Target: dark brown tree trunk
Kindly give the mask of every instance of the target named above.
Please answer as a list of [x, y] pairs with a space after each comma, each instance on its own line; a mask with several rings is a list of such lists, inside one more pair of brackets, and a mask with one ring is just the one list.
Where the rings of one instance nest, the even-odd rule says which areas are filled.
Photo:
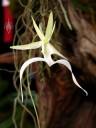
[[[46, 89], [45, 87], [42, 95], [43, 99], [46, 99], [43, 101], [50, 100], [52, 104], [42, 103], [42, 97], [39, 101], [39, 106], [42, 106], [42, 110], [40, 110], [40, 113], [44, 112], [45, 109], [47, 117], [45, 122], [47, 122], [46, 124], [47, 128], [96, 128], [96, 77], [96, 33], [94, 29], [91, 24], [87, 22], [79, 12], [77, 15], [77, 13], [73, 6], [71, 2], [68, 2], [68, 12], [70, 20], [71, 23], [73, 28], [72, 32], [75, 32], [75, 41], [70, 35], [70, 38], [66, 37], [66, 38], [62, 35], [63, 31], [60, 35], [61, 40], [62, 38], [63, 50], [63, 54], [67, 56], [69, 60], [72, 65], [73, 71], [80, 85], [88, 91], [88, 95], [87, 98], [83, 91], [74, 85], [73, 81], [72, 80], [71, 73], [65, 68], [67, 67], [60, 68], [62, 67], [58, 67], [58, 71], [54, 71], [53, 76], [51, 79], [46, 78], [46, 84], [47, 82]], [[46, 95], [45, 94], [51, 94], [49, 95], [44, 96]], [[44, 120], [40, 122], [42, 122], [45, 120], [41, 119]]]

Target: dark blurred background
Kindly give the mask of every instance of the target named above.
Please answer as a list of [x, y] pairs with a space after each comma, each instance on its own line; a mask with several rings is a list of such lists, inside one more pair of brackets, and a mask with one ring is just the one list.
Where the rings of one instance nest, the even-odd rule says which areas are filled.
[[[95, 128], [96, 126], [95, 121], [96, 123], [96, 75], [95, 71], [96, 67], [96, 28], [96, 2], [95, 0], [62, 0], [63, 5], [65, 6], [71, 23], [72, 23], [73, 29], [71, 32], [65, 22], [58, 0], [51, 4], [50, 0], [48, 4], [50, 9], [55, 6], [61, 12], [58, 17], [56, 13], [57, 19], [57, 25], [58, 27], [58, 22], [61, 15], [61, 23], [60, 34], [58, 40], [60, 39], [64, 53], [68, 58], [72, 66], [73, 71], [76, 77], [80, 83], [89, 93], [88, 97], [86, 97], [82, 90], [78, 88], [72, 83], [72, 79], [70, 74], [66, 68], [62, 71], [62, 68], [58, 68], [58, 66], [52, 68], [53, 73], [51, 79], [47, 77], [47, 85], [44, 89], [43, 95], [40, 100], [39, 98], [40, 108], [39, 112], [42, 120], [42, 114], [46, 109], [48, 116], [48, 120], [46, 128], [85, 128]], [[9, 1], [7, 0], [0, 1], [0, 128], [14, 128], [12, 117], [13, 111], [13, 107], [14, 99], [17, 95], [16, 89], [14, 87], [13, 82], [13, 78], [14, 72], [9, 72], [15, 70], [14, 63], [14, 59], [12, 51], [10, 48], [11, 45], [13, 45], [13, 39], [15, 31], [15, 24], [17, 19], [24, 9], [17, 0], [11, 0], [11, 8], [9, 5]], [[31, 128], [33, 125], [32, 119], [29, 115], [25, 113], [26, 117], [25, 115], [23, 122], [27, 125], [22, 126], [25, 128]], [[20, 124], [20, 120], [22, 115], [22, 107], [19, 105], [17, 105], [16, 116], [17, 125]], [[35, 12], [40, 6], [40, 2], [46, 5], [46, 0], [40, 0], [33, 2], [34, 6], [32, 11]], [[72, 1], [74, 8], [72, 11], [68, 11], [66, 6], [68, 2]], [[33, 81], [33, 85], [35, 85], [32, 89], [36, 91], [36, 85], [35, 77], [32, 76]], [[30, 99], [28, 103], [30, 111], [34, 113]], [[41, 87], [40, 82], [37, 74], [37, 85]], [[26, 6], [27, 0], [21, 0]], [[82, 22], [82, 18], [86, 20], [86, 22]], [[36, 99], [36, 95], [34, 92], [33, 94]], [[73, 8], [70, 5], [69, 10]], [[76, 11], [77, 15], [75, 15], [74, 10]], [[27, 37], [26, 34], [24, 40]], [[45, 103], [45, 106], [41, 105]], [[51, 110], [51, 116], [49, 115]], [[29, 32], [28, 35], [29, 37]], [[51, 108], [50, 106], [51, 103]], [[27, 119], [27, 124], [26, 122]]]

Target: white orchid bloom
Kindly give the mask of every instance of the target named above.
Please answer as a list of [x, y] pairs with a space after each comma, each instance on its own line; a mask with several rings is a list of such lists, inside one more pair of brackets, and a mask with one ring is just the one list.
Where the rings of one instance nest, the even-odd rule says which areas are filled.
[[[57, 63], [65, 65], [71, 72], [72, 74], [72, 76], [74, 83], [86, 93], [86, 95], [88, 95], [87, 91], [82, 88], [78, 83], [73, 73], [72, 72], [71, 66], [70, 64], [64, 56], [59, 52], [50, 44], [50, 40], [54, 31], [55, 27], [55, 22], [53, 25], [53, 13], [51, 12], [49, 16], [48, 22], [45, 34], [45, 36], [42, 30], [40, 29], [42, 28], [39, 29], [32, 16], [33, 23], [35, 30], [37, 33], [40, 39], [40, 41], [31, 43], [30, 44], [15, 46], [11, 46], [12, 49], [22, 50], [35, 49], [42, 47], [42, 51], [41, 51], [44, 57], [45, 58], [37, 57], [33, 58], [26, 61], [22, 66], [20, 70], [20, 80], [21, 90], [22, 102], [23, 100], [22, 85], [22, 76], [24, 71], [27, 66], [35, 62], [39, 61], [43, 61], [47, 63], [49, 67], [50, 67], [55, 64]], [[53, 61], [51, 56], [52, 54], [56, 54], [61, 57], [64, 58], [56, 61]]]

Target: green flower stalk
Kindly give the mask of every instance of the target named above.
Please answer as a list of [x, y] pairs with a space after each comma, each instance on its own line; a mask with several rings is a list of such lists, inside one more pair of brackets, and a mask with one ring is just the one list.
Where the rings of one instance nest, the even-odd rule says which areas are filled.
[[[16, 46], [11, 46], [10, 48], [14, 49], [21, 50], [36, 49], [41, 47], [42, 49], [41, 51], [43, 55], [43, 59], [42, 57], [35, 57], [28, 60], [21, 66], [20, 73], [20, 79], [21, 91], [22, 101], [23, 103], [23, 99], [22, 84], [22, 76], [27, 66], [35, 62], [42, 61], [47, 63], [49, 67], [50, 67], [55, 64], [57, 63], [60, 64], [64, 65], [71, 71], [73, 82], [87, 94], [85, 95], [88, 95], [87, 91], [82, 88], [77, 81], [72, 71], [72, 70], [71, 66], [66, 57], [65, 57], [53, 47], [50, 43], [51, 38], [55, 28], [55, 23], [56, 25], [55, 21], [53, 24], [53, 14], [51, 11], [50, 13], [47, 26], [45, 33], [45, 35], [43, 32], [41, 28], [39, 28], [33, 18], [32, 16], [32, 18], [33, 24], [36, 32], [40, 39], [41, 40], [37, 42], [33, 42], [29, 44]], [[51, 56], [52, 54], [56, 54], [61, 57], [63, 58], [56, 61], [53, 60]]]

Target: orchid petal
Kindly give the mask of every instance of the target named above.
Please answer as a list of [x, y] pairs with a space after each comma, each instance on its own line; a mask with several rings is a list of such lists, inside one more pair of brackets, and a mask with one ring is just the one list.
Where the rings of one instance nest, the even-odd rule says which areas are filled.
[[13, 46], [9, 47], [12, 49], [23, 50], [33, 49], [36, 49], [42, 46], [42, 41], [37, 41], [39, 42], [35, 42], [28, 44], [23, 45]]
[[67, 58], [65, 57], [59, 52], [49, 43], [45, 45], [47, 46], [45, 48], [47, 49], [45, 49], [48, 55], [49, 52], [50, 55], [55, 54], [56, 54], [61, 57], [67, 60]]
[[44, 36], [44, 33], [42, 29], [42, 24], [40, 22], [39, 27], [39, 28], [43, 36]]
[[44, 36], [35, 22], [33, 18], [32, 16], [32, 18], [34, 27], [40, 39], [43, 41], [45, 38]]
[[79, 85], [72, 71], [70, 63], [66, 60], [62, 59], [60, 60], [58, 60], [53, 63], [56, 64], [57, 63], [65, 65], [71, 72], [73, 81], [74, 83], [86, 93], [86, 97], [88, 94], [88, 92]]
[[53, 13], [51, 12], [49, 16], [48, 22], [45, 35], [46, 40], [49, 39], [52, 33], [53, 25]]
[[22, 103], [23, 101], [23, 97], [22, 84], [22, 78], [24, 71], [27, 67], [29, 65], [35, 62], [40, 61], [45, 61], [45, 59], [44, 58], [36, 57], [38, 58], [33, 58], [26, 61], [22, 66], [20, 70], [20, 83], [21, 89], [21, 93]]

